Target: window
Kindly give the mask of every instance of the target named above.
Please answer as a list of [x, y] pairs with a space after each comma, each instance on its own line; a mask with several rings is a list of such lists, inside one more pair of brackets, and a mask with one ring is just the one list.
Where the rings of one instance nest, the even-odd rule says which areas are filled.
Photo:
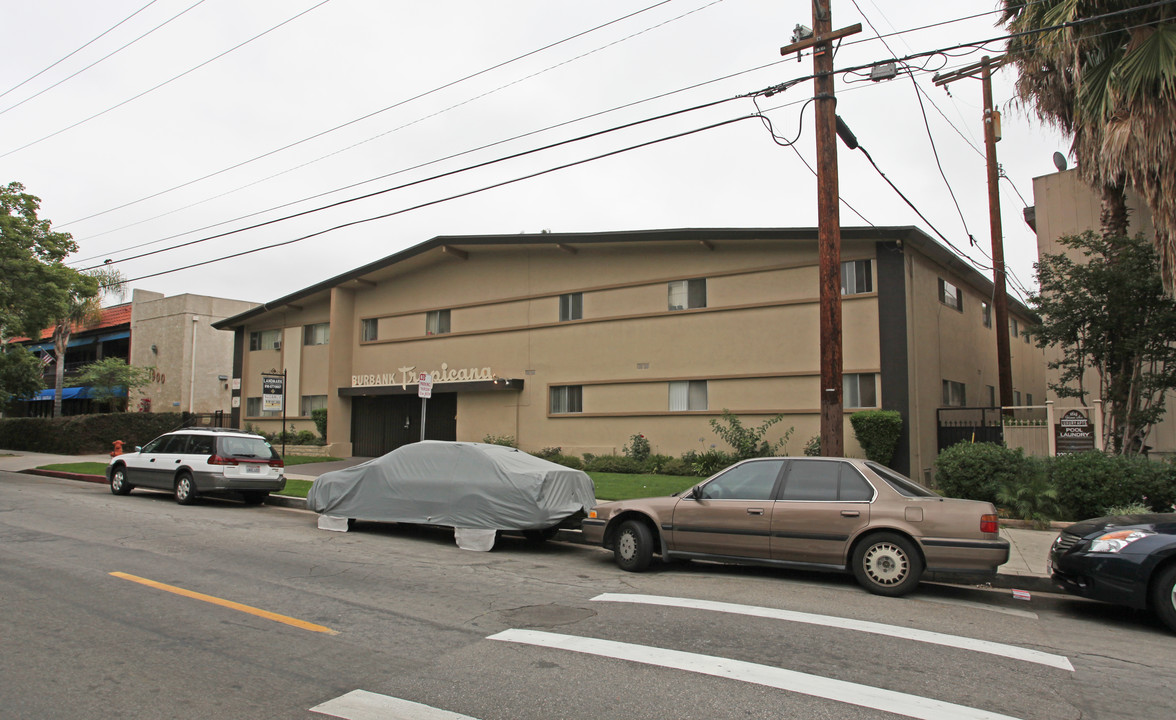
[[997, 407], [996, 394], [996, 387], [987, 384], [988, 407]]
[[320, 409], [325, 409], [327, 406], [327, 395], [306, 395], [301, 398], [300, 416], [310, 416], [313, 410]]
[[706, 286], [706, 279], [693, 279], [689, 280], [673, 281], [668, 284], [668, 309], [672, 311], [707, 307]]
[[450, 332], [450, 310], [444, 310], [429, 311], [426, 316], [426, 335], [433, 335], [446, 334]]
[[939, 299], [941, 303], [962, 312], [963, 308], [963, 302], [961, 289], [939, 277], [938, 281], [939, 291]]
[[187, 454], [198, 455], [212, 455], [215, 451], [215, 446], [214, 437], [207, 435], [193, 435], [189, 437], [189, 444], [186, 451]]
[[582, 413], [582, 385], [569, 385], [567, 386], [551, 386], [550, 391], [550, 414]]
[[250, 333], [250, 351], [265, 350], [277, 350], [281, 348], [281, 330], [276, 329], [257, 331]]
[[938, 495], [903, 475], [883, 466], [873, 462], [867, 462], [867, 467], [880, 477], [895, 490], [906, 497], [938, 497]]
[[1016, 338], [1019, 333], [1019, 328], [1017, 320], [1011, 317], [1009, 319], [1009, 330], [1011, 337]]
[[981, 305], [982, 321], [985, 328], [992, 328], [992, 304], [986, 301], [981, 301]]
[[678, 411], [707, 410], [708, 404], [707, 381], [673, 381], [669, 383], [669, 411]]
[[378, 336], [378, 319], [372, 318], [361, 320], [361, 341], [368, 342], [377, 340]]
[[561, 295], [559, 305], [559, 321], [564, 322], [582, 319], [582, 293], [570, 293]]
[[1014, 406], [1021, 406], [1021, 397], [1022, 399], [1021, 391], [1017, 390], [1013, 390], [1013, 396]]
[[315, 345], [325, 345], [329, 343], [330, 328], [329, 323], [318, 323], [304, 326], [304, 345], [310, 346]]
[[246, 399], [246, 416], [251, 417], [260, 417], [281, 416], [280, 412], [275, 410], [263, 411], [262, 397], [250, 397]]
[[730, 469], [703, 486], [701, 499], [744, 500], [763, 500], [768, 501], [772, 499], [777, 479], [784, 464], [784, 460], [770, 459], [745, 462]]
[[843, 374], [843, 403], [845, 407], [856, 408], [868, 408], [877, 407], [876, 390], [876, 373], [861, 373], [859, 374]]
[[954, 407], [961, 407], [966, 406], [966, 387], [964, 383], [956, 382], [944, 379], [942, 382], [943, 386], [943, 395], [942, 402], [943, 406]]
[[848, 463], [816, 460], [794, 460], [790, 464], [781, 497], [784, 501], [869, 501], [873, 499], [874, 493], [873, 487]]
[[1026, 330], [1022, 335], [1023, 340], [1026, 344], [1030, 344], [1031, 342], [1031, 334]]
[[872, 261], [867, 259], [841, 262], [841, 295], [849, 295], [867, 293], [872, 292]]
[[1033, 406], [1033, 397], [1031, 393], [1027, 393], [1026, 396], [1026, 405], [1029, 406]]

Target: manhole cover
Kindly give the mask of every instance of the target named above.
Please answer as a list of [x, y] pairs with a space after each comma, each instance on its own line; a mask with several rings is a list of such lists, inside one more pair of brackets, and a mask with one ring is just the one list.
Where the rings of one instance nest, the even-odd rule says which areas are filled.
[[572, 624], [594, 616], [595, 612], [587, 609], [549, 604], [546, 605], [527, 606], [500, 612], [499, 615], [505, 625], [516, 627], [551, 627]]

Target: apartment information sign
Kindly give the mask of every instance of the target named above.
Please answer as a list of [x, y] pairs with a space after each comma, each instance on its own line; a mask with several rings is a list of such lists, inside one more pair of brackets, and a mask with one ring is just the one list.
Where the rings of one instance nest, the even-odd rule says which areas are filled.
[[1074, 409], [1066, 412], [1055, 427], [1056, 455], [1065, 455], [1079, 453], [1094, 449], [1094, 436], [1092, 424], [1082, 411]]
[[262, 380], [262, 411], [270, 411], [279, 412], [283, 411], [284, 391], [284, 383], [285, 379], [284, 375], [263, 375]]

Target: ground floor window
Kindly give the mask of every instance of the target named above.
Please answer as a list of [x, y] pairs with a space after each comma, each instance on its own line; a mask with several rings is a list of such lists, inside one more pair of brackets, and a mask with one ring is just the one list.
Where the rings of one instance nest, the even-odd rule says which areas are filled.
[[872, 408], [877, 407], [876, 390], [876, 373], [852, 373], [843, 375], [843, 403], [846, 408]]
[[271, 417], [280, 416], [281, 412], [273, 410], [263, 411], [262, 397], [249, 397], [246, 401], [246, 416], [251, 417]]
[[943, 388], [943, 393], [942, 402], [943, 406], [954, 407], [962, 407], [966, 406], [966, 387], [964, 383], [947, 380], [942, 380]]
[[582, 385], [567, 385], [565, 386], [551, 386], [550, 391], [550, 410], [551, 414], [583, 413], [582, 400]]
[[708, 410], [708, 393], [707, 380], [696, 381], [673, 381], [669, 383], [669, 411], [677, 411]]
[[301, 398], [300, 416], [310, 416], [312, 412], [317, 409], [325, 409], [327, 406], [327, 395], [306, 395]]

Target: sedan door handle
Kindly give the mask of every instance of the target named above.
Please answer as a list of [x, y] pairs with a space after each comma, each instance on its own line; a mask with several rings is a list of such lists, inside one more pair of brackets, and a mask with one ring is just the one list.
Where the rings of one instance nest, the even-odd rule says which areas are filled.
[[156, 460], [156, 458], [152, 458], [148, 461], [154, 463]]
[[861, 512], [855, 511], [843, 510], [840, 514], [844, 517], [859, 517]]
[[748, 508], [747, 513], [751, 515], [763, 515], [765, 511], [761, 508]]

